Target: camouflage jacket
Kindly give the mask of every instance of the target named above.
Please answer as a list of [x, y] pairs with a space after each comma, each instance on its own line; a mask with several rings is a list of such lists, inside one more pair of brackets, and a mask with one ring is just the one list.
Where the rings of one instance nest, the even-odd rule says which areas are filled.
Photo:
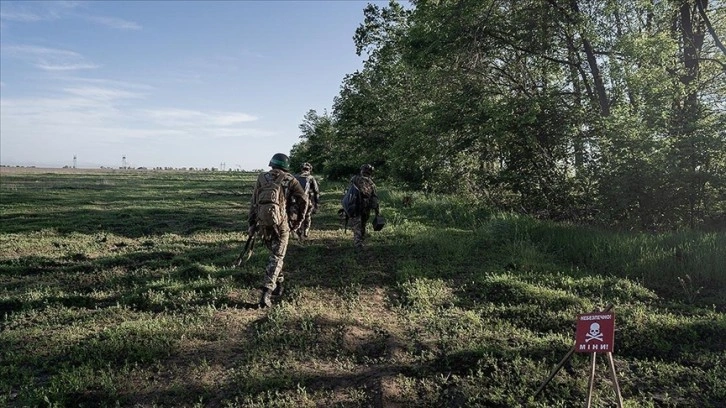
[[[281, 173], [285, 173], [282, 183], [285, 201], [284, 205], [286, 216], [290, 209], [290, 205], [293, 197], [296, 202], [304, 204], [295, 206], [296, 215], [296, 219], [300, 220], [303, 219], [308, 203], [308, 198], [299, 182], [295, 178], [292, 174], [279, 169], [273, 169], [268, 172], [262, 173], [258, 176], [251, 199], [251, 203], [248, 218], [248, 222], [251, 227], [257, 224], [257, 208], [258, 194], [265, 178], [279, 178]], [[287, 227], [287, 220], [285, 219], [282, 226]]]
[[310, 172], [304, 171], [296, 177], [303, 177], [308, 179], [309, 186], [308, 191], [308, 195], [310, 200], [309, 205], [315, 205], [319, 203], [319, 198], [320, 192], [319, 185], [315, 177], [310, 174]]
[[363, 207], [364, 211], [375, 210], [376, 214], [379, 212], [379, 199], [377, 195], [376, 186], [371, 177], [368, 177], [360, 175], [354, 175], [350, 182], [358, 188], [363, 197]]

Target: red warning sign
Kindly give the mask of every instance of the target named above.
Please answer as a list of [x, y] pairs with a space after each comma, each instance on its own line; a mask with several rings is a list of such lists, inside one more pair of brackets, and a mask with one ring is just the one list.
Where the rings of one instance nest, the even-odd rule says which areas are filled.
[[580, 314], [577, 318], [575, 351], [583, 353], [602, 353], [613, 352], [614, 348], [614, 313], [609, 312], [605, 313], [596, 313]]

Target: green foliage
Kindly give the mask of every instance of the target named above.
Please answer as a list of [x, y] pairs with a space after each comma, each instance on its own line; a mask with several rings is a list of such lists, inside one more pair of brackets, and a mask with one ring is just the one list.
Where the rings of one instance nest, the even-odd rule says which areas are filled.
[[293, 146], [290, 155], [292, 173], [299, 172], [303, 163], [307, 162], [312, 164], [314, 172], [322, 174], [335, 175], [340, 165], [338, 156], [334, 154], [332, 147], [335, 136], [335, 128], [333, 120], [329, 114], [325, 113], [321, 116], [314, 110], [310, 110], [305, 116], [304, 122], [299, 126], [301, 131], [300, 137], [301, 141]]
[[[722, 102], [726, 94], [726, 55], [714, 35], [725, 28], [724, 8], [701, 2], [591, 2], [491, 1], [415, 1], [409, 10], [392, 0], [387, 7], [369, 4], [354, 37], [356, 54], [366, 57], [362, 70], [346, 75], [330, 116], [319, 122], [306, 116], [303, 141], [293, 153], [330, 159], [323, 172], [335, 180], [351, 173], [361, 162], [375, 163], [381, 177], [427, 193], [454, 194], [486, 201], [491, 207], [553, 219], [567, 219], [644, 230], [723, 227], [726, 198], [726, 132], [726, 113]], [[326, 144], [314, 142], [323, 133]]]

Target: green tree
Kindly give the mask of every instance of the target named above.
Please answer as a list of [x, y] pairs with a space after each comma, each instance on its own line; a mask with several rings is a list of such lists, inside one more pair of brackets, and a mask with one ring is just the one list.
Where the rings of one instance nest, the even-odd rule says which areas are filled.
[[311, 109], [305, 114], [303, 122], [299, 125], [301, 141], [296, 144], [292, 147], [290, 157], [292, 169], [299, 169], [303, 163], [308, 162], [312, 164], [315, 172], [321, 174], [329, 173], [336, 166], [334, 154], [336, 145], [335, 130], [335, 125], [332, 116], [325, 112], [321, 115]]
[[546, 216], [597, 220], [629, 228], [666, 228], [701, 225], [726, 211], [726, 134], [726, 50], [718, 36], [726, 24], [726, 9], [702, 0], [637, 1], [613, 0], [598, 2], [579, 0], [414, 0], [410, 10], [393, 1], [386, 7], [369, 4], [354, 37], [357, 54], [367, 56], [362, 69], [345, 77], [330, 120], [305, 119], [312, 129], [320, 128], [325, 138], [308, 129], [295, 154], [310, 154], [311, 139], [327, 140], [317, 144], [326, 173], [340, 178], [356, 170], [363, 161], [377, 165], [381, 175], [425, 191], [466, 194], [498, 207]]

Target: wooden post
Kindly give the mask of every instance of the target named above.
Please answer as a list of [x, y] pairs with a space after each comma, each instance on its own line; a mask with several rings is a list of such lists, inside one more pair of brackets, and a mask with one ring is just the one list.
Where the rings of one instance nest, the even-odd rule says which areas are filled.
[[586, 407], [591, 408], [592, 396], [594, 385], [595, 374], [596, 362], [596, 353], [591, 353], [591, 363], [589, 381], [588, 386], [588, 390]]
[[570, 350], [555, 368], [541, 386], [540, 386], [534, 395], [535, 399], [544, 388], [553, 378], [556, 374], [564, 365], [575, 352], [576, 348], [573, 346]]
[[612, 352], [608, 352], [607, 355], [609, 363], [610, 371], [614, 389], [616, 393], [617, 400], [617, 404], [618, 408], [622, 408], [624, 404], [623, 401], [619, 384], [617, 379], [615, 367], [614, 360]]

